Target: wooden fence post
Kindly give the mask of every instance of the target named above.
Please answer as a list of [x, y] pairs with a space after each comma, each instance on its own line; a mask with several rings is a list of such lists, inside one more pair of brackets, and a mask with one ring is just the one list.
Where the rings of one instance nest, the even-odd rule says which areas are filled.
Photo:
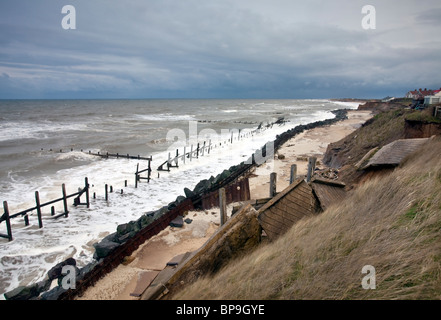
[[277, 175], [277, 174], [278, 173], [274, 172], [270, 174], [270, 188], [269, 195], [270, 197], [274, 197], [276, 194]]
[[220, 190], [219, 188], [219, 198], [220, 216], [220, 224], [221, 226], [224, 225], [227, 219], [226, 201], [226, 197], [225, 188], [221, 188]]
[[4, 201], [3, 204], [5, 219], [7, 230], [8, 240], [11, 241], [13, 240], [12, 233], [12, 228], [11, 228], [9, 212], [8, 205], [7, 201]]
[[290, 180], [290, 184], [292, 184], [296, 178], [297, 172], [297, 166], [298, 165], [294, 164], [292, 166], [291, 164]]
[[317, 158], [315, 157], [309, 157], [308, 162], [308, 166], [307, 177], [306, 182], [310, 182], [314, 174], [314, 171]]
[[186, 155], [186, 148], [184, 145], [183, 156], [183, 161], [184, 165], [185, 163], [186, 159], [185, 161]]
[[135, 174], [135, 188], [139, 187], [138, 186], [138, 181], [139, 179], [138, 174], [139, 168], [139, 164], [138, 162]]
[[85, 181], [86, 197], [86, 202], [87, 208], [90, 208], [89, 190], [89, 186], [88, 179], [86, 176]]
[[105, 184], [105, 200], [108, 201], [108, 184]]
[[35, 192], [36, 206], [37, 214], [39, 226], [39, 228], [42, 228], [43, 226], [41, 212], [40, 201], [39, 196], [39, 192], [37, 191]]
[[65, 186], [65, 184], [62, 184], [63, 201], [65, 217], [68, 217], [68, 213], [69, 213], [67, 205], [67, 196]]

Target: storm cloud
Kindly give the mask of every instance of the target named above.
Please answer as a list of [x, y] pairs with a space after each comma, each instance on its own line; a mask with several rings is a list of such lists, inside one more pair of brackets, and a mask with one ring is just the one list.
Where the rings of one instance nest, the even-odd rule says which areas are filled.
[[[403, 96], [408, 90], [422, 87], [437, 88], [441, 86], [439, 74], [441, 69], [441, 39], [439, 32], [441, 5], [438, 1], [380, 1], [333, 1], [243, 0], [239, 1], [221, 0], [160, 0], [105, 1], [45, 0], [34, 1], [16, 0], [0, 2], [0, 98], [318, 98]], [[362, 7], [368, 3], [376, 8], [376, 30], [362, 29]], [[64, 16], [61, 12], [63, 5], [73, 5], [76, 10], [76, 30], [64, 30], [61, 23]]]

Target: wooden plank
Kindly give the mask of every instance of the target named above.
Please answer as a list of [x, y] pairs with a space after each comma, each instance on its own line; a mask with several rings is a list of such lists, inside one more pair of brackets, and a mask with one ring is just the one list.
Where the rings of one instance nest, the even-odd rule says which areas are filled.
[[305, 197], [300, 197], [297, 195], [290, 195], [286, 196], [286, 200], [287, 200], [291, 203], [293, 203], [304, 210], [309, 210], [311, 206], [311, 199], [313, 196], [312, 192], [308, 199], [304, 198]]
[[227, 220], [226, 198], [225, 190], [226, 189], [222, 188], [219, 191], [219, 198], [220, 216], [220, 224], [221, 226], [225, 224]]

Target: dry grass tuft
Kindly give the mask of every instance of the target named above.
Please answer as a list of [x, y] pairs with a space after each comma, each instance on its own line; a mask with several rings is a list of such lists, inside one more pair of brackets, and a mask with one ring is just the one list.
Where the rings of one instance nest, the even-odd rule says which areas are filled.
[[[441, 137], [429, 141], [418, 153], [408, 158], [402, 166], [389, 175], [369, 181], [354, 190], [347, 200], [317, 216], [300, 221], [286, 234], [273, 243], [262, 245], [252, 253], [232, 262], [212, 277], [207, 277], [184, 289], [175, 298], [182, 299], [437, 299], [441, 297]], [[366, 290], [361, 287], [363, 275], [361, 270], [367, 264], [376, 268], [376, 290]]]

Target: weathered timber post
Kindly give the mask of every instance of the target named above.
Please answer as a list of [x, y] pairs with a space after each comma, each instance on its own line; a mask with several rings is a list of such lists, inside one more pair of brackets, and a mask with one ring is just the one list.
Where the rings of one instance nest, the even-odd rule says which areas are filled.
[[274, 197], [276, 194], [277, 175], [277, 174], [278, 173], [274, 172], [270, 174], [270, 186], [269, 195], [270, 197]]
[[89, 186], [88, 179], [86, 176], [85, 181], [86, 197], [86, 202], [87, 208], [90, 208], [89, 190]]
[[7, 200], [3, 202], [4, 214], [6, 223], [8, 239], [10, 241], [14, 240], [13, 239], [12, 234], [12, 230], [10, 222], [10, 218], [8, 206]]
[[186, 148], [184, 145], [183, 156], [183, 161], [184, 165], [185, 163], [186, 159], [185, 161], [186, 155]]
[[39, 196], [39, 192], [37, 190], [35, 193], [36, 204], [37, 216], [38, 218], [39, 228], [42, 228], [43, 226], [41, 213], [41, 209]]
[[135, 174], [135, 188], [139, 187], [138, 186], [139, 175], [138, 174], [139, 168], [139, 164], [138, 162]]
[[317, 158], [315, 157], [309, 157], [308, 162], [308, 166], [307, 177], [306, 182], [310, 182], [314, 174], [314, 171]]
[[[147, 182], [149, 183], [151, 179], [151, 165], [152, 157], [150, 157], [150, 159], [148, 161], [148, 171]], [[159, 173], [157, 174], [159, 175]], [[159, 176], [157, 177], [159, 178]]]
[[295, 164], [291, 165], [290, 180], [290, 182], [288, 183], [292, 184], [296, 178], [297, 172], [297, 166], [298, 165]]
[[105, 184], [105, 200], [108, 201], [108, 184]]
[[67, 196], [66, 191], [65, 184], [62, 184], [62, 188], [63, 200], [64, 209], [65, 217], [68, 217], [68, 213], [69, 213], [67, 205]]
[[221, 226], [225, 224], [227, 220], [226, 198], [225, 188], [220, 188], [219, 191], [219, 198], [220, 216], [220, 224]]
[[51, 216], [54, 216], [55, 214], [55, 207], [53, 206], [51, 206]]
[[196, 152], [197, 150], [196, 156], [197, 160], [199, 157], [200, 143], [198, 143], [197, 145], [197, 149]]

